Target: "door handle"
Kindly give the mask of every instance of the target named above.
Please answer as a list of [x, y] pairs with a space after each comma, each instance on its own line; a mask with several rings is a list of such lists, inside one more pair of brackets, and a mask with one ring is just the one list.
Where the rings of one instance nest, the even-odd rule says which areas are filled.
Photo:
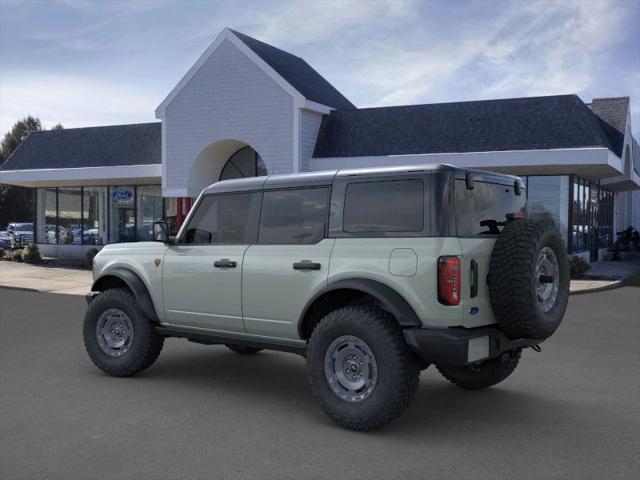
[[294, 263], [293, 265], [293, 269], [296, 270], [320, 270], [321, 268], [321, 264], [312, 262], [309, 260], [302, 260], [302, 261]]
[[471, 282], [470, 289], [470, 297], [473, 298], [478, 295], [478, 265], [475, 260], [471, 260], [470, 265]]
[[236, 268], [236, 264], [237, 265], [235, 261], [231, 261], [228, 259], [222, 259], [214, 262], [214, 267], [217, 268]]

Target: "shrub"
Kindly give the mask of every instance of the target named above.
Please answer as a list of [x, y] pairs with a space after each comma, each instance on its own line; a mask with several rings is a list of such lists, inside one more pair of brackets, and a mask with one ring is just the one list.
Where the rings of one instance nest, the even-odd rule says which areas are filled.
[[98, 254], [99, 250], [95, 248], [91, 248], [93, 249], [88, 250], [85, 257], [85, 264], [88, 268], [92, 268], [93, 267], [93, 263], [94, 257]]
[[589, 263], [581, 257], [574, 255], [575, 256], [570, 256], [569, 260], [570, 272], [570, 278], [574, 279], [579, 278], [587, 271], [590, 267]]
[[23, 262], [22, 252], [19, 250], [14, 250], [11, 255], [11, 260], [15, 262]]
[[24, 249], [22, 253], [22, 258], [25, 263], [35, 264], [42, 263], [42, 258], [37, 245], [33, 244], [28, 244]]

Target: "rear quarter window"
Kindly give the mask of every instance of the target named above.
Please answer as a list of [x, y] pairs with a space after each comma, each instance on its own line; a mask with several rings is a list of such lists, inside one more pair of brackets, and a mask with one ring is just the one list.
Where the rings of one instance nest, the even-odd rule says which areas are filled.
[[424, 228], [424, 182], [418, 179], [402, 180], [380, 181], [351, 183], [346, 186], [343, 216], [343, 231], [350, 233], [381, 232], [421, 232]]
[[[516, 195], [512, 186], [486, 182], [474, 181], [474, 189], [467, 189], [465, 180], [455, 179], [455, 207], [457, 235], [463, 236], [491, 235], [497, 232], [491, 228], [491, 221], [504, 222], [508, 213], [524, 213], [526, 199], [524, 188], [521, 195]], [[501, 230], [501, 226], [495, 224], [494, 228]]]

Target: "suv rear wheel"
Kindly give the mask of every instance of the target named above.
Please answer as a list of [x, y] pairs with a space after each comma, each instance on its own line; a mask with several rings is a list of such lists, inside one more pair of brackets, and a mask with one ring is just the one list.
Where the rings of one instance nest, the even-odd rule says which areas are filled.
[[477, 366], [455, 367], [445, 367], [437, 366], [438, 371], [448, 380], [452, 383], [462, 388], [470, 390], [475, 390], [487, 388], [497, 384], [506, 379], [515, 369], [519, 362], [521, 355], [521, 350], [514, 350], [494, 359], [486, 361]]
[[135, 298], [129, 290], [121, 288], [107, 290], [98, 295], [90, 304], [85, 315], [83, 330], [83, 337], [86, 350], [93, 363], [104, 372], [110, 375], [120, 377], [131, 376], [147, 368], [154, 363], [163, 347], [164, 337], [157, 333], [152, 322], [144, 316], [137, 304]]
[[322, 318], [312, 333], [307, 354], [307, 376], [315, 397], [325, 412], [337, 423], [349, 429], [363, 431], [379, 427], [399, 417], [410, 403], [417, 389], [419, 380], [419, 364], [405, 343], [401, 330], [390, 314], [372, 305], [364, 304], [344, 307], [334, 310]]

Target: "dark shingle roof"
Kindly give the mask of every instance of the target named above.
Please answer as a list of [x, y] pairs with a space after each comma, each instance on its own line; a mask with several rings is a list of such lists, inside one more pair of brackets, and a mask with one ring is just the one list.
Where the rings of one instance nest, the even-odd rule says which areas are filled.
[[346, 111], [334, 111], [323, 118], [313, 157], [339, 157], [494, 151], [572, 148], [601, 146], [612, 149], [595, 115], [576, 95], [552, 96], [420, 105], [359, 109]]
[[0, 168], [2, 170], [19, 170], [49, 168], [69, 168], [107, 166], [161, 164], [161, 123], [152, 123], [81, 128], [33, 132], [29, 135]]
[[352, 109], [357, 108], [323, 77], [301, 58], [262, 42], [239, 32], [231, 30], [236, 36], [307, 99], [337, 109]]
[[629, 109], [630, 97], [616, 97], [614, 98], [597, 98], [592, 100], [591, 107], [592, 111], [599, 117], [602, 127], [610, 142], [615, 152], [618, 156], [622, 156], [622, 151], [624, 144], [624, 139], [626, 128], [627, 116]]

